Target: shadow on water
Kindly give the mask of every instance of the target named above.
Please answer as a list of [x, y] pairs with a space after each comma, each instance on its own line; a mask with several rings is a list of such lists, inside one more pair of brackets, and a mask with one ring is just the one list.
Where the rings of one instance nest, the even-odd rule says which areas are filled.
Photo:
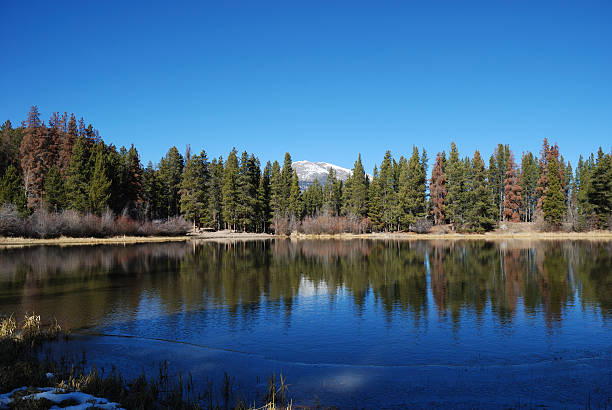
[[[119, 338], [87, 338], [87, 348], [95, 355], [139, 361], [172, 356], [176, 365], [196, 374], [242, 369], [247, 361], [249, 378], [285, 370], [295, 390], [308, 399], [316, 395], [333, 400], [349, 395], [366, 401], [400, 389], [402, 401], [419, 402], [430, 396], [443, 405], [446, 395], [457, 396], [453, 386], [463, 385], [465, 397], [486, 397], [502, 389], [503, 383], [488, 380], [492, 377], [523, 377], [522, 390], [506, 392], [507, 399], [543, 393], [527, 382], [555, 377], [560, 359], [576, 378], [588, 365], [592, 372], [581, 376], [583, 381], [599, 379], [609, 389], [611, 384], [612, 292], [612, 242], [543, 241], [422, 241], [408, 242], [356, 240], [348, 241], [323, 240], [309, 241], [274, 240], [234, 243], [199, 242], [71, 247], [44, 246], [0, 251], [0, 313], [41, 312], [83, 332], [123, 336]], [[547, 369], [540, 376], [521, 368], [526, 364]], [[549, 397], [558, 396], [558, 388], [551, 389]]]

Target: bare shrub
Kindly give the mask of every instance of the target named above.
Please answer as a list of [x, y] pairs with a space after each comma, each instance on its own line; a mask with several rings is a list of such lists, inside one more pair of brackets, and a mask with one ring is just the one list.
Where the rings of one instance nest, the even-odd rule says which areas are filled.
[[102, 215], [100, 219], [100, 232], [102, 236], [111, 236], [115, 235], [115, 220], [113, 212], [107, 208], [105, 212]]
[[62, 231], [62, 221], [58, 214], [49, 212], [44, 208], [41, 207], [35, 211], [28, 219], [27, 224], [27, 229], [29, 232], [29, 236], [41, 238], [52, 238], [59, 237]]
[[292, 232], [297, 231], [299, 224], [294, 214], [286, 213], [283, 215], [275, 215], [272, 223], [271, 227], [277, 235], [288, 235]]
[[409, 225], [409, 231], [421, 234], [427, 233], [431, 231], [433, 225], [431, 220], [430, 220], [426, 218], [422, 218], [418, 219], [413, 223]]
[[0, 235], [5, 236], [25, 236], [25, 227], [24, 220], [20, 216], [15, 206], [11, 204], [7, 204], [0, 208]]
[[371, 221], [367, 218], [361, 218], [357, 216], [351, 216], [347, 217], [341, 216], [334, 216], [327, 214], [316, 214], [318, 215], [304, 218], [299, 226], [299, 231], [306, 234], [320, 235], [321, 234], [330, 234], [349, 233], [358, 234], [367, 232], [371, 230]]

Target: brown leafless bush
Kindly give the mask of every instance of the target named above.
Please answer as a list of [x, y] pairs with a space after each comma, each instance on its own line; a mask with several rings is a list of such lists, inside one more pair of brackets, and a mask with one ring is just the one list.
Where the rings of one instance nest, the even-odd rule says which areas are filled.
[[292, 232], [297, 231], [299, 223], [294, 215], [290, 213], [286, 213], [282, 215], [275, 215], [272, 223], [271, 227], [275, 232], [277, 234], [284, 235], [288, 235]]
[[431, 231], [433, 225], [431, 220], [430, 220], [426, 218], [422, 218], [418, 219], [413, 223], [409, 225], [409, 231], [421, 234], [427, 233]]
[[19, 213], [14, 205], [10, 204], [0, 207], [0, 235], [5, 236], [25, 236], [25, 221], [21, 218]]
[[347, 217], [343, 216], [334, 216], [327, 214], [318, 214], [311, 217], [307, 217], [303, 219], [299, 226], [299, 231], [306, 234], [312, 234], [316, 235], [323, 234], [328, 234], [351, 233], [358, 234], [367, 232], [371, 230], [371, 223], [369, 219], [352, 216]]
[[81, 214], [75, 211], [64, 211], [60, 213], [52, 213], [43, 208], [36, 210], [32, 215], [25, 219], [21, 218], [15, 208], [11, 206], [0, 207], [0, 236], [22, 236], [38, 238], [55, 238], [60, 236], [75, 237], [105, 237], [118, 235], [141, 236], [150, 236], [154, 235], [167, 236], [183, 235], [191, 230], [191, 225], [181, 217], [174, 217], [164, 221], [137, 221], [127, 216], [123, 215], [116, 218], [109, 209], [100, 216], [91, 213]]
[[26, 227], [28, 236], [40, 238], [55, 238], [60, 236], [62, 231], [62, 220], [58, 213], [52, 213], [41, 207], [33, 212], [32, 215], [28, 218]]

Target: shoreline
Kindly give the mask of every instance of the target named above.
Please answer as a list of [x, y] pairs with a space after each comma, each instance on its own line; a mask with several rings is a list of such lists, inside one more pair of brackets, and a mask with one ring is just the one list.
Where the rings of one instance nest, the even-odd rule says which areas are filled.
[[289, 236], [272, 234], [219, 231], [194, 235], [174, 236], [165, 237], [161, 236], [140, 237], [132, 236], [122, 236], [102, 238], [89, 237], [85, 238], [64, 237], [44, 239], [16, 237], [0, 237], [0, 247], [11, 247], [45, 245], [58, 245], [62, 246], [79, 245], [124, 244], [177, 242], [194, 240], [199, 241], [243, 241], [276, 239], [305, 240], [351, 240], [355, 239], [412, 241], [423, 240], [527, 240], [573, 240], [612, 241], [612, 231], [572, 232], [492, 232], [481, 234], [459, 233], [433, 233], [421, 234], [400, 232], [388, 233], [376, 233], [354, 234], [350, 233], [332, 234], [313, 234], [293, 233]]

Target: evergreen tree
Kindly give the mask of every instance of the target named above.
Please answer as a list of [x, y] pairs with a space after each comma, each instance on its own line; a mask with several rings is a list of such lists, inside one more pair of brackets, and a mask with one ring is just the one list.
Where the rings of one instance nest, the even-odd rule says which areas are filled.
[[362, 164], [361, 155], [359, 154], [358, 158], [354, 165], [350, 179], [350, 189], [348, 181], [345, 186], [345, 190], [348, 194], [346, 212], [347, 214], [354, 215], [361, 217], [366, 217], [368, 210], [368, 193], [366, 175]]
[[271, 180], [272, 164], [268, 161], [263, 171], [258, 189], [258, 201], [260, 205], [259, 211], [259, 215], [257, 223], [257, 230], [261, 232], [267, 232], [268, 228], [268, 224], [272, 217], [271, 204]]
[[606, 155], [600, 147], [598, 151], [595, 165], [592, 172], [590, 188], [588, 194], [588, 199], [594, 215], [595, 215], [598, 228], [603, 229], [607, 226], [609, 220], [612, 213], [612, 167], [610, 155]]
[[23, 137], [23, 128], [13, 128], [11, 123], [8, 119], [0, 128], [0, 175], [4, 175], [7, 168], [12, 164], [18, 172], [20, 169], [20, 148]]
[[324, 193], [323, 210], [329, 214], [339, 216], [341, 212], [343, 192], [343, 184], [341, 180], [337, 179], [335, 170], [330, 167], [324, 188]]
[[314, 216], [317, 212], [321, 210], [323, 206], [323, 188], [316, 178], [315, 180], [306, 190], [303, 195], [304, 211], [307, 216]]
[[562, 185], [559, 173], [559, 163], [556, 156], [550, 151], [546, 165], [547, 169], [546, 176], [546, 186], [545, 193], [542, 199], [542, 208], [545, 220], [555, 229], [561, 225], [565, 212], [565, 203]]
[[274, 161], [270, 173], [270, 206], [272, 214], [270, 220], [268, 220], [268, 224], [272, 224], [272, 217], [279, 217], [283, 215], [285, 211], [284, 204], [284, 192], [283, 183], [281, 175], [281, 169], [278, 161]]
[[149, 162], [143, 172], [142, 183], [142, 195], [144, 206], [144, 215], [146, 219], [152, 220], [160, 218], [165, 214], [166, 207], [163, 205], [162, 194], [162, 188], [160, 180], [159, 181], [158, 171], [154, 169], [152, 162]]
[[208, 214], [210, 218], [210, 226], [218, 230], [223, 227], [223, 177], [224, 169], [222, 156], [217, 159], [213, 159], [210, 166], [210, 175], [207, 188], [208, 194]]
[[432, 171], [432, 176], [430, 182], [430, 194], [432, 206], [432, 211], [434, 219], [434, 224], [438, 225], [444, 223], [446, 218], [445, 200], [447, 195], [447, 188], [446, 190], [447, 180], [445, 170], [445, 163], [446, 161], [444, 152], [437, 154], [434, 167]]
[[223, 218], [226, 224], [227, 228], [235, 230], [239, 222], [240, 185], [239, 182], [239, 166], [235, 147], [230, 153], [226, 161], [223, 176], [222, 196], [223, 198]]
[[379, 181], [380, 197], [380, 202], [382, 214], [382, 220], [384, 228], [386, 231], [398, 229], [399, 224], [398, 205], [398, 201], [396, 189], [396, 180], [394, 168], [399, 169], [398, 165], [394, 163], [390, 151], [387, 151], [380, 167]]
[[510, 153], [507, 158], [506, 177], [504, 183], [504, 206], [502, 220], [505, 220], [513, 222], [520, 222], [520, 211], [522, 206], [521, 187], [519, 179], [517, 175], [516, 165], [512, 153]]
[[281, 187], [280, 207], [283, 214], [289, 211], [289, 205], [291, 193], [291, 188], [293, 176], [292, 161], [291, 156], [288, 152], [285, 154], [284, 163], [281, 172], [280, 179], [281, 177], [281, 182], [280, 189]]
[[299, 182], [297, 172], [293, 170], [293, 175], [290, 190], [289, 209], [292, 214], [296, 217], [298, 221], [302, 218], [303, 212], [303, 201], [301, 191], [299, 186]]
[[447, 169], [447, 191], [448, 191], [446, 203], [447, 215], [450, 221], [455, 226], [461, 226], [466, 222], [466, 217], [468, 198], [468, 181], [466, 173], [469, 169], [465, 166], [466, 162], [459, 159], [459, 154], [456, 146], [453, 141], [451, 144], [451, 149], [446, 167]]
[[406, 165], [401, 170], [400, 176], [399, 203], [401, 204], [402, 226], [405, 230], [418, 219], [425, 217], [427, 208], [426, 197], [426, 175], [425, 162], [422, 162], [419, 153], [418, 148], [414, 146], [412, 155]]
[[496, 208], [493, 201], [491, 189], [488, 187], [487, 174], [483, 161], [477, 149], [471, 162], [471, 170], [469, 182], [469, 209], [467, 212], [467, 225], [470, 230], [478, 232], [490, 231], [495, 226], [496, 220]]
[[193, 222], [193, 227], [200, 226], [201, 224], [208, 225], [209, 221], [207, 213], [208, 209], [207, 204], [207, 191], [206, 189], [208, 180], [209, 170], [208, 162], [206, 153], [203, 149], [199, 155], [192, 156], [186, 161], [181, 182], [180, 197], [180, 204], [181, 212], [185, 217]]
[[505, 188], [504, 183], [506, 178], [507, 166], [507, 162], [510, 155], [509, 145], [498, 144], [493, 155], [490, 157], [489, 174], [489, 184], [492, 192], [494, 204], [497, 210], [496, 220], [503, 220], [503, 213], [505, 198]]
[[110, 197], [110, 193], [111, 181], [107, 178], [106, 156], [103, 142], [97, 142], [92, 155], [95, 159], [93, 173], [89, 186], [89, 207], [94, 213], [99, 215], [107, 208]]
[[539, 175], [538, 161], [531, 152], [522, 155], [520, 179], [523, 208], [522, 210], [523, 220], [527, 222], [533, 222], [538, 200], [537, 191]]
[[90, 179], [89, 158], [84, 139], [85, 138], [79, 137], [74, 145], [67, 173], [67, 177], [65, 186], [66, 190], [66, 195], [69, 208], [81, 212], [88, 210], [89, 202], [89, 183]]
[[159, 167], [159, 175], [160, 181], [164, 190], [163, 197], [166, 208], [165, 217], [170, 217], [175, 216], [179, 213], [180, 207], [180, 197], [179, 192], [184, 165], [184, 161], [182, 156], [174, 145], [169, 150], [164, 158], [161, 159]]
[[594, 211], [590, 201], [589, 200], [589, 194], [592, 190], [591, 185], [592, 174], [594, 169], [595, 163], [594, 157], [592, 154], [585, 162], [581, 155], [576, 170], [575, 182], [576, 186], [575, 190], [576, 201], [577, 225], [578, 229], [591, 228], [591, 223], [593, 220]]
[[23, 173], [25, 190], [28, 206], [32, 208], [39, 206], [41, 202], [44, 191], [44, 177], [51, 163], [52, 153], [47, 136], [47, 130], [44, 124], [40, 120], [37, 106], [32, 106], [25, 124], [26, 127], [20, 148], [21, 166]]
[[13, 204], [22, 216], [27, 213], [27, 206], [25, 192], [23, 188], [23, 182], [17, 170], [13, 165], [9, 165], [0, 181], [0, 205]]
[[44, 202], [50, 211], [58, 211], [66, 207], [66, 197], [64, 185], [64, 180], [58, 167], [53, 165], [46, 176], [44, 184]]
[[375, 165], [373, 172], [373, 176], [372, 181], [369, 186], [369, 191], [368, 195], [369, 199], [369, 203], [368, 216], [371, 222], [373, 229], [379, 231], [384, 229], [383, 217], [382, 212], [382, 203], [380, 185], [380, 179], [377, 167]]

